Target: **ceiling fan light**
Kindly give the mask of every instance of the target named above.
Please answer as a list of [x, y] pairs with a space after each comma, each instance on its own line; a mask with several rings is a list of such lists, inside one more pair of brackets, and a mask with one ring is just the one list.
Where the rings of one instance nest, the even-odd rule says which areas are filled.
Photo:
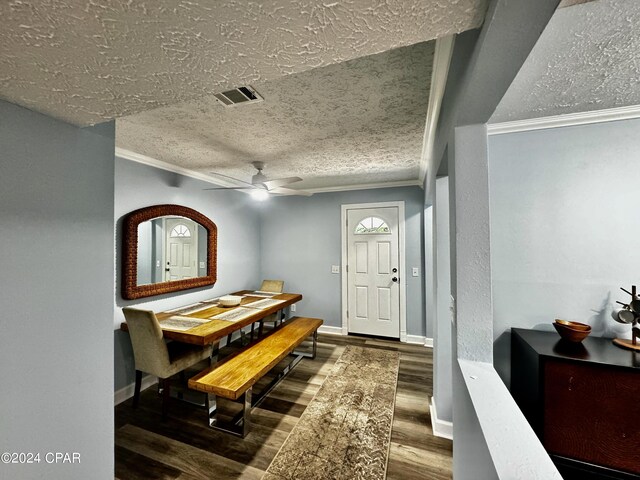
[[258, 201], [262, 201], [266, 200], [270, 197], [269, 193], [265, 190], [261, 189], [256, 189], [252, 191], [251, 190], [250, 194], [254, 200]]

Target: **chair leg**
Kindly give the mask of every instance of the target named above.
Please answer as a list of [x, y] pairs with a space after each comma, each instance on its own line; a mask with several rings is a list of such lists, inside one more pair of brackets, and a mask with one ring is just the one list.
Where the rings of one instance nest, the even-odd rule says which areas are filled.
[[260, 320], [259, 324], [258, 337], [261, 337], [263, 333], [263, 328], [264, 324], [263, 320]]
[[227, 337], [227, 346], [229, 346], [231, 344], [232, 340], [232, 334], [229, 334]]
[[253, 341], [255, 325], [255, 323], [252, 323], [251, 326], [250, 340]]
[[168, 405], [170, 398], [170, 386], [171, 382], [169, 378], [167, 378], [162, 380], [163, 387], [162, 398], [162, 419], [164, 422], [167, 418], [168, 410]]
[[136, 370], [135, 379], [135, 384], [133, 400], [133, 409], [137, 408], [139, 400], [141, 387], [142, 373], [140, 370]]

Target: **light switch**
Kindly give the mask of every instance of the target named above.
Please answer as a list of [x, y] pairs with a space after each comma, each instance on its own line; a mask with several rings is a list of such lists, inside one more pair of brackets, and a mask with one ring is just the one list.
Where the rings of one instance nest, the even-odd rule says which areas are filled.
[[338, 265], [332, 265], [331, 269], [331, 273], [334, 274], [339, 274], [340, 272], [340, 266]]
[[419, 275], [419, 268], [417, 267], [413, 267], [412, 270], [412, 276], [414, 277], [418, 277]]

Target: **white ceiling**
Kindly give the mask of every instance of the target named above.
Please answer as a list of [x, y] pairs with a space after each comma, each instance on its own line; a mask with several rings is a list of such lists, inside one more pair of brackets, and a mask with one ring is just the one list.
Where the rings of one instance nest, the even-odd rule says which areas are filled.
[[[433, 55], [433, 39], [481, 26], [488, 0], [355, 0], [335, 2], [276, 0], [271, 2], [182, 0], [142, 1], [15, 0], [0, 3], [0, 98], [81, 126], [117, 118], [117, 146], [178, 166], [201, 172], [216, 171], [248, 180], [253, 171], [248, 162], [255, 160], [267, 161], [266, 174], [271, 177], [298, 175], [306, 179], [297, 188], [323, 188], [342, 185], [417, 180], [422, 145]], [[264, 103], [225, 110], [213, 100], [212, 94], [249, 83], [265, 97]]]
[[265, 98], [263, 102], [226, 108], [211, 96], [145, 112], [117, 120], [117, 145], [122, 148], [147, 155], [153, 158], [205, 174], [213, 171], [247, 181], [256, 172], [249, 163], [257, 159], [266, 162], [265, 174], [274, 178], [296, 175], [305, 179], [294, 188], [315, 188], [397, 181], [417, 180], [427, 108], [434, 42], [424, 42], [419, 44], [312, 70], [271, 81], [251, 85]]
[[[0, 2], [0, 98], [78, 125], [89, 125], [118, 117], [117, 146], [198, 172], [216, 171], [247, 179], [253, 173], [248, 161], [266, 160], [268, 176], [299, 175], [306, 179], [298, 187], [315, 188], [417, 179], [434, 47], [429, 40], [479, 26], [486, 10], [486, 0], [363, 1], [330, 2], [276, 0], [272, 2], [181, 0], [144, 1], [13, 0]], [[640, 44], [640, 3], [636, 0], [564, 0], [561, 4], [572, 8], [559, 8], [492, 118], [492, 123], [640, 104], [640, 66], [637, 61]], [[250, 83], [265, 97], [265, 103], [226, 110], [212, 101], [211, 93]]]
[[636, 0], [599, 0], [586, 3], [570, 0], [570, 3], [582, 3], [571, 7], [557, 10], [528, 58], [491, 118], [491, 123], [496, 123], [636, 105], [640, 105], [640, 64], [638, 60], [640, 49], [640, 2]]

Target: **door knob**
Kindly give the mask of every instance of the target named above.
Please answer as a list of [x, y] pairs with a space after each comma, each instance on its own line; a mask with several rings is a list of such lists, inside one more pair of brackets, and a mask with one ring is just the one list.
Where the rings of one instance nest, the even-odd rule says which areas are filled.
[[393, 273], [397, 273], [398, 269], [397, 268], [393, 268], [392, 271]]
[[398, 282], [398, 278], [397, 277], [393, 277], [392, 280], [394, 282]]

